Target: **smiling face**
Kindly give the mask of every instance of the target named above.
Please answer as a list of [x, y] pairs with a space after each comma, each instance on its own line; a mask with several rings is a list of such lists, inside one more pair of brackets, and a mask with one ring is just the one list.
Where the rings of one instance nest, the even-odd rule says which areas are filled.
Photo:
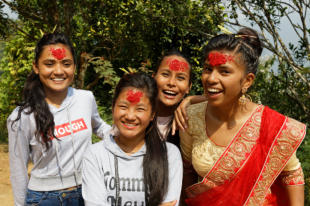
[[249, 88], [252, 84], [255, 77], [253, 73], [246, 74], [246, 69], [244, 64], [239, 55], [229, 51], [211, 51], [208, 56], [205, 62], [204, 70], [202, 74], [202, 81], [204, 89], [205, 95], [208, 100], [208, 104], [214, 106], [229, 106], [233, 105], [238, 102], [239, 96], [240, 98], [242, 88]]
[[156, 81], [158, 89], [158, 100], [164, 105], [168, 107], [175, 106], [181, 101], [185, 94], [189, 92], [191, 84], [190, 83], [190, 67], [187, 61], [182, 57], [176, 55], [172, 55], [164, 58], [159, 67], [154, 77]]
[[152, 106], [149, 99], [144, 91], [131, 87], [125, 87], [120, 93], [116, 100], [115, 104], [113, 108], [113, 119], [114, 123], [118, 129], [120, 138], [124, 138], [128, 140], [144, 139], [146, 130], [150, 122], [154, 117], [154, 113], [152, 110]]
[[45, 46], [42, 51], [40, 56], [37, 62], [33, 64], [33, 69], [35, 73], [39, 75], [40, 80], [43, 85], [46, 96], [58, 94], [66, 94], [69, 86], [72, 82], [74, 77], [75, 66], [72, 54], [68, 47], [63, 44], [59, 43]]

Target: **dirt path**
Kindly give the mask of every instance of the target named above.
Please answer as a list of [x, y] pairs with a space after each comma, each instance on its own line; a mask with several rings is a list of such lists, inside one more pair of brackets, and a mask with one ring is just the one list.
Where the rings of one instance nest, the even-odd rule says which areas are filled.
[[8, 153], [8, 149], [7, 145], [0, 145], [0, 205], [6, 206], [10, 206], [13, 205], [13, 198], [11, 186], [9, 176], [9, 166]]

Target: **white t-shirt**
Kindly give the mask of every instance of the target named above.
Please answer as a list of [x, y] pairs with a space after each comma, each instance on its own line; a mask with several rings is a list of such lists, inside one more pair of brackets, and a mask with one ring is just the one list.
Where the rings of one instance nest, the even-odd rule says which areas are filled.
[[157, 119], [157, 126], [161, 135], [164, 139], [166, 139], [168, 135], [171, 128], [169, 126], [170, 121], [172, 120], [173, 116], [171, 115], [172, 116], [162, 117], [158, 116]]

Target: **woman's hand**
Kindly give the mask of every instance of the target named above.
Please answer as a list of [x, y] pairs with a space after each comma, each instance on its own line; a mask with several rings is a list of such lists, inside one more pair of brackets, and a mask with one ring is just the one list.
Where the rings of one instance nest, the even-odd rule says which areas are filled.
[[187, 128], [188, 118], [186, 110], [189, 105], [199, 103], [207, 100], [205, 96], [198, 95], [200, 96], [189, 96], [187, 97], [182, 101], [174, 112], [174, 117], [172, 125], [172, 134], [173, 136], [178, 128], [184, 131]]
[[186, 109], [191, 103], [191, 98], [193, 97], [186, 97], [179, 105], [175, 111], [174, 112], [174, 117], [172, 125], [172, 135], [174, 135], [177, 128], [182, 129], [180, 130], [185, 130], [187, 127], [187, 121], [188, 117], [187, 116]]
[[158, 206], [175, 206], [177, 202], [177, 200], [174, 200], [174, 201], [163, 203]]

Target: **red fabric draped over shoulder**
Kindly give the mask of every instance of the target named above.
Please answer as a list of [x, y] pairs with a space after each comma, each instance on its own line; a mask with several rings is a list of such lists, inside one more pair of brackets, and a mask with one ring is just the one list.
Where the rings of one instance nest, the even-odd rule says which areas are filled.
[[240, 206], [245, 204], [251, 196], [255, 186], [260, 179], [263, 168], [268, 158], [271, 149], [284, 124], [286, 117], [283, 115], [265, 106], [262, 116], [260, 131], [260, 135], [255, 146], [252, 151], [250, 156], [248, 160], [245, 164], [240, 170], [233, 178], [228, 180], [223, 184], [214, 188], [210, 189], [199, 194], [192, 198], [186, 199], [186, 203], [190, 206], [199, 206], [210, 205], [214, 206], [227, 205], [236, 205]]

